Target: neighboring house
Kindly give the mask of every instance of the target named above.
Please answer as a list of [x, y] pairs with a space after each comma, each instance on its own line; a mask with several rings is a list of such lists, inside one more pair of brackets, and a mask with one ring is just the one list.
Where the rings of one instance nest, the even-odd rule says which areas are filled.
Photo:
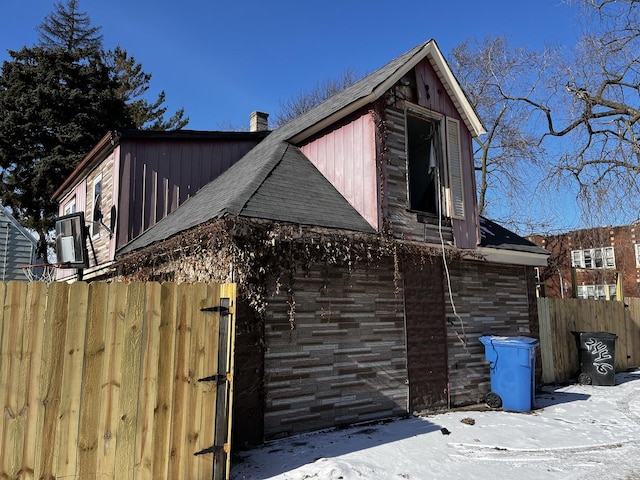
[[238, 441], [254, 442], [299, 432], [434, 409], [481, 402], [489, 388], [489, 369], [479, 337], [486, 334], [538, 336], [534, 267], [546, 265], [548, 252], [477, 214], [472, 139], [485, 131], [434, 41], [429, 41], [411, 50], [272, 133], [173, 212], [115, 250], [115, 259], [120, 277], [129, 279], [189, 281], [234, 281], [238, 283], [234, 432]]
[[[84, 280], [112, 275], [111, 266], [117, 251], [177, 208], [199, 189], [242, 157], [266, 136], [265, 126], [266, 116], [255, 111], [252, 117], [252, 132], [151, 131], [127, 131], [107, 133], [52, 196], [59, 202], [59, 216], [83, 211], [88, 225], [90, 245], [89, 251], [90, 267], [84, 271]], [[60, 269], [56, 279], [70, 279], [77, 273], [73, 270]], [[259, 125], [255, 120], [264, 120]]]
[[36, 260], [36, 255], [37, 243], [33, 236], [23, 227], [16, 220], [1, 204], [0, 207], [0, 281], [5, 282], [13, 280], [26, 280], [25, 273], [22, 267], [34, 264]]
[[625, 297], [638, 297], [640, 293], [640, 224], [634, 223], [629, 225], [600, 227], [578, 230], [556, 235], [534, 235], [528, 239], [549, 251], [550, 255], [549, 266], [538, 269], [539, 295], [559, 298], [574, 297], [586, 299], [613, 300], [621, 300]]

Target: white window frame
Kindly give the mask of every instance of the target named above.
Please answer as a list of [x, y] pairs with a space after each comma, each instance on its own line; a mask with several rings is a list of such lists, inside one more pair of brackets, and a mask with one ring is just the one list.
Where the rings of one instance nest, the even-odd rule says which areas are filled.
[[571, 250], [571, 257], [572, 267], [588, 269], [611, 269], [616, 267], [615, 260], [615, 254], [614, 247], [610, 246], [608, 247], [601, 247], [588, 249], [576, 250]]
[[[100, 198], [100, 203], [102, 203], [103, 181], [103, 177], [101, 172], [92, 182], [92, 207], [91, 218], [92, 222], [91, 224], [92, 238], [99, 237], [101, 228], [100, 222], [93, 221], [94, 216], [96, 211], [96, 199], [98, 195], [96, 193], [96, 189], [99, 185], [100, 190], [99, 194]], [[102, 208], [99, 209], [102, 211]]]
[[640, 244], [634, 244], [634, 248], [636, 260], [636, 267], [640, 268]]
[[63, 208], [63, 214], [66, 215], [71, 214], [76, 212], [76, 199], [75, 194], [71, 199], [71, 200], [66, 203]]
[[[616, 300], [616, 293], [617, 289], [615, 284], [595, 284], [593, 285], [581, 285], [577, 286], [576, 296], [581, 299], [604, 300]], [[607, 289], [608, 291], [608, 297], [607, 294]]]

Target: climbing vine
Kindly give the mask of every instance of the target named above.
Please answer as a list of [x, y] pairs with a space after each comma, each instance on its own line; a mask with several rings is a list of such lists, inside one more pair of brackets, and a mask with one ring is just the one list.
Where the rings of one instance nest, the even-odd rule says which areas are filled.
[[[442, 255], [441, 249], [420, 243], [401, 241], [384, 234], [368, 234], [317, 228], [254, 219], [237, 218], [233, 219], [217, 219], [194, 228], [168, 240], [125, 256], [117, 262], [118, 275], [124, 279], [143, 281], [208, 282], [236, 282], [241, 295], [259, 315], [264, 314], [270, 294], [286, 293], [290, 326], [295, 329], [296, 295], [295, 279], [297, 275], [306, 275], [311, 268], [320, 266], [327, 275], [331, 266], [343, 267], [349, 272], [358, 267], [377, 266], [383, 259], [390, 259], [393, 265], [396, 295], [400, 290], [401, 274], [401, 257], [422, 265], [427, 262], [439, 261]], [[462, 255], [460, 251], [451, 248], [446, 254], [453, 259]]]

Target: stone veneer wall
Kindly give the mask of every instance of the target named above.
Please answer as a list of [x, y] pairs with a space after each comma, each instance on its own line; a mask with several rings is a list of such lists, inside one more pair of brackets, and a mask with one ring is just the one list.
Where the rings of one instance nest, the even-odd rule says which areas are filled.
[[265, 362], [264, 371], [265, 407], [264, 426], [266, 439], [345, 424], [349, 424], [407, 413], [407, 381], [405, 335], [402, 294], [395, 291], [392, 261], [380, 267], [359, 267], [352, 271], [334, 266], [312, 268], [309, 272], [299, 272], [294, 279], [295, 319], [289, 319], [290, 303], [284, 285], [281, 294], [271, 297], [265, 320]]
[[[537, 317], [532, 321], [536, 311], [530, 311], [531, 303], [535, 309], [535, 294], [531, 284], [533, 269], [529, 267], [492, 264], [474, 261], [463, 261], [449, 265], [452, 291], [456, 310], [463, 323], [454, 314], [446, 292], [448, 344], [450, 395], [451, 406], [456, 406], [483, 402], [484, 395], [490, 390], [490, 377], [489, 366], [485, 359], [484, 348], [478, 338], [484, 335], [523, 336], [539, 338]], [[458, 335], [466, 341], [466, 346], [459, 340]]]

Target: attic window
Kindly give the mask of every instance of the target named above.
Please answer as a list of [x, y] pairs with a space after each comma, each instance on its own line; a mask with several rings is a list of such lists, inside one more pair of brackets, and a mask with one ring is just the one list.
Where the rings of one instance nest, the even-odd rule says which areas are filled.
[[70, 201], [66, 203], [63, 209], [63, 214], [66, 215], [77, 212], [76, 211], [76, 198], [74, 195]]
[[440, 115], [434, 112], [426, 112], [411, 109], [406, 112], [406, 145], [407, 149], [409, 208], [413, 211], [435, 215], [439, 215], [463, 219], [465, 215], [462, 178], [459, 125], [457, 120]]

